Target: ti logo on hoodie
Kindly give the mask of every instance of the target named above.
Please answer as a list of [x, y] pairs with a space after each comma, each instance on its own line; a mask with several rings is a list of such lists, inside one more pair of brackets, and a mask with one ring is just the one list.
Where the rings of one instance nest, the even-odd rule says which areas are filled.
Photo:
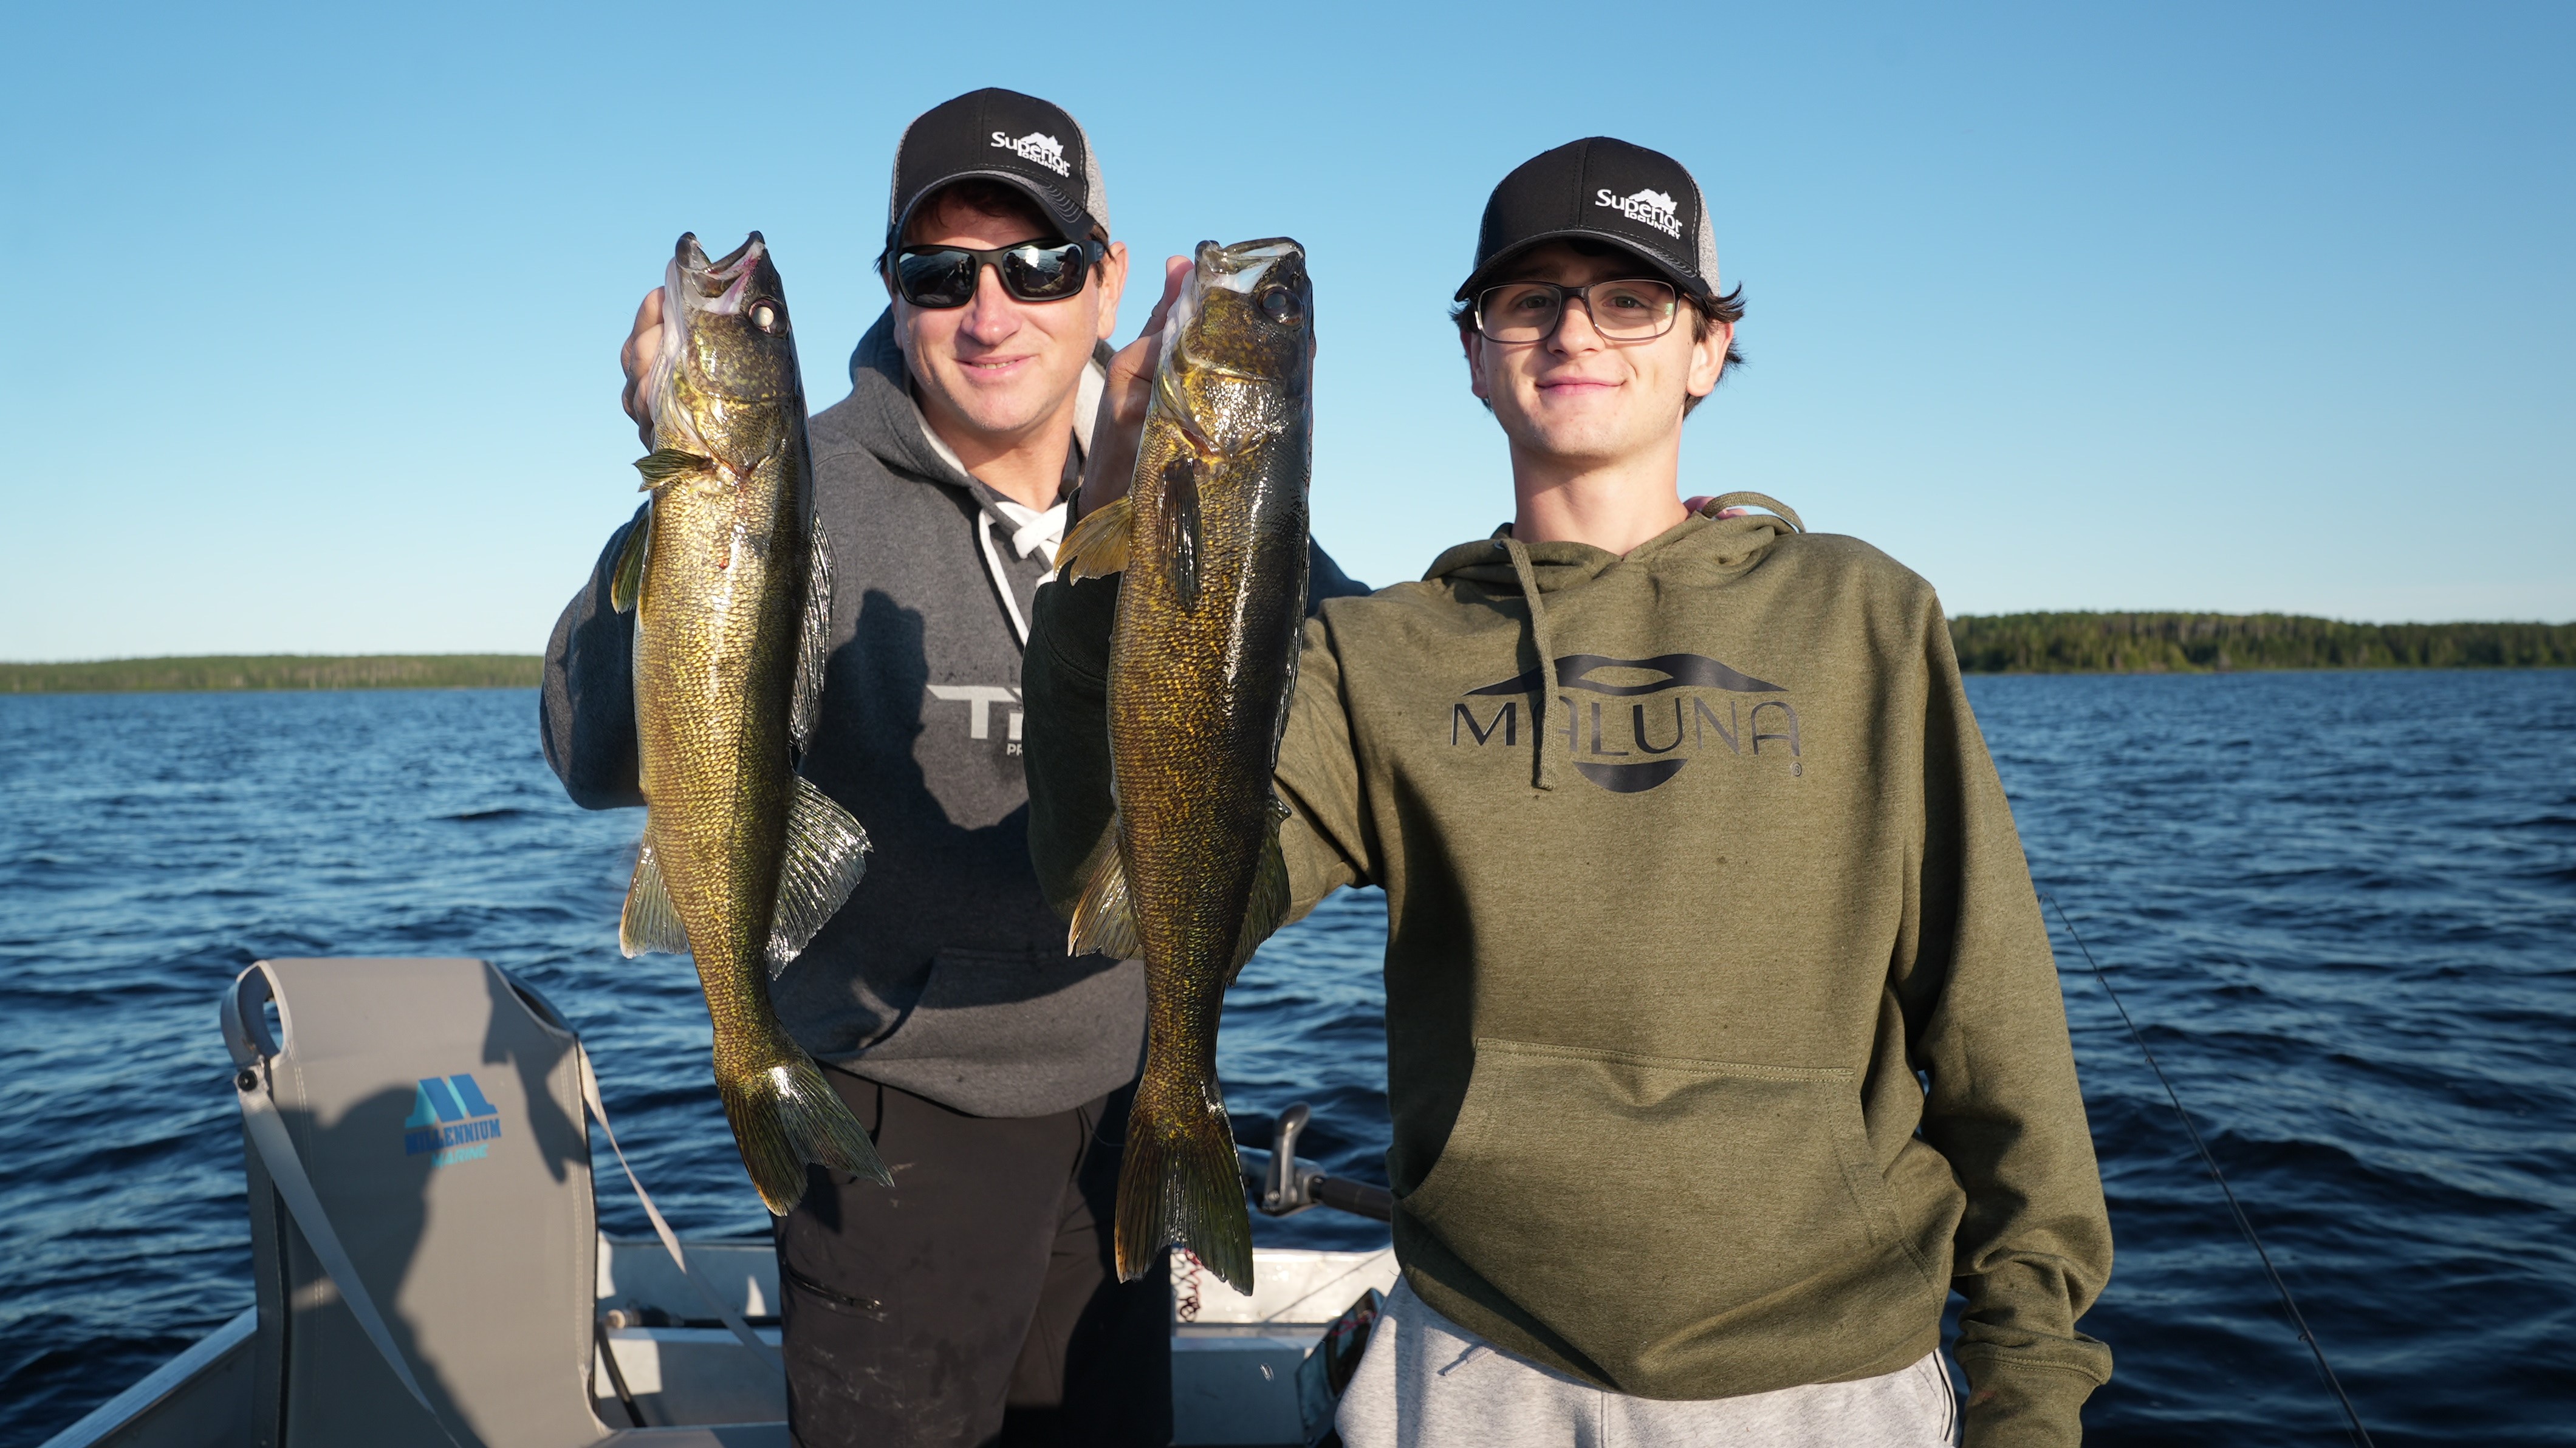
[[[1749, 676], [1717, 660], [1697, 654], [1675, 653], [1637, 660], [1585, 654], [1560, 655], [1553, 663], [1559, 689], [1548, 730], [1563, 738], [1577, 772], [1611, 793], [1640, 793], [1665, 784], [1714, 741], [1734, 755], [1760, 757], [1766, 744], [1788, 755], [1791, 775], [1802, 774], [1797, 713], [1785, 698], [1765, 698], [1747, 703], [1733, 695], [1787, 693], [1785, 687]], [[1513, 678], [1465, 691], [1449, 719], [1453, 746], [1519, 745], [1523, 699], [1540, 687], [1535, 668]]]

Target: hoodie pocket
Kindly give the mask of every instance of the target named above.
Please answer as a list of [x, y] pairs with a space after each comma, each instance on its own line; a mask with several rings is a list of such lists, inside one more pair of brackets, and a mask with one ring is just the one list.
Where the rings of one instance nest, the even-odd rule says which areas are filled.
[[1652, 1382], [1759, 1341], [1777, 1350], [1848, 1325], [1853, 1311], [1872, 1314], [1924, 1298], [1932, 1284], [1903, 1240], [1894, 1195], [1870, 1157], [1852, 1070], [1726, 1063], [1480, 1038], [1468, 1091], [1442, 1156], [1402, 1207], [1471, 1268], [1625, 1384]]

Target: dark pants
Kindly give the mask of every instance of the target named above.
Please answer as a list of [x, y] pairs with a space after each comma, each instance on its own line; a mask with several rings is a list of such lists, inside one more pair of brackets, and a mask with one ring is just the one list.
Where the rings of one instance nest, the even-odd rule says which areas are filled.
[[1073, 1110], [1035, 1118], [977, 1118], [833, 1069], [825, 1072], [871, 1134], [896, 1183], [889, 1189], [814, 1167], [801, 1205], [777, 1226], [791, 1436], [800, 1448], [971, 1448], [992, 1444], [1162, 1448], [1171, 1438], [1170, 1296], [1165, 1270], [1119, 1285], [1111, 1252], [1116, 1182], [1132, 1087]]

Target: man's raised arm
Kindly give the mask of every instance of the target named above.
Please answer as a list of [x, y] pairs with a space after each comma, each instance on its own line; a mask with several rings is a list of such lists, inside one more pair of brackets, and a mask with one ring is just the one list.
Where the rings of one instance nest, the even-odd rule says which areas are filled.
[[566, 606], [550, 638], [544, 661], [540, 710], [541, 733], [547, 761], [575, 803], [590, 809], [642, 806], [631, 676], [634, 615], [617, 613], [610, 604], [611, 577], [634, 519], [611, 535], [590, 579]]
[[[642, 516], [642, 509], [610, 538], [589, 579], [560, 616], [545, 654], [540, 705], [541, 736], [547, 760], [576, 804], [592, 809], [642, 806], [631, 682], [633, 615], [617, 613], [610, 604], [610, 579], [629, 532]], [[657, 286], [645, 294], [620, 351], [623, 409], [635, 421], [646, 449], [652, 447], [649, 408], [641, 393], [641, 381], [660, 349], [663, 292]]]

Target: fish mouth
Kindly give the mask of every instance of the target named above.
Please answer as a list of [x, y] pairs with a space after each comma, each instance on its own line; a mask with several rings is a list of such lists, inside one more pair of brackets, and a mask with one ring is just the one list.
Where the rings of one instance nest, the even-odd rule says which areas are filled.
[[743, 311], [751, 284], [768, 256], [763, 235], [754, 229], [740, 246], [719, 260], [710, 261], [693, 233], [683, 233], [675, 246], [674, 256], [666, 273], [666, 319], [669, 315], [668, 302], [682, 302], [695, 311], [716, 315], [733, 315]]
[[1244, 242], [1226, 246], [1210, 240], [1199, 243], [1194, 256], [1201, 276], [1210, 284], [1250, 295], [1273, 266], [1290, 259], [1303, 260], [1303, 247], [1291, 238], [1275, 237]]

